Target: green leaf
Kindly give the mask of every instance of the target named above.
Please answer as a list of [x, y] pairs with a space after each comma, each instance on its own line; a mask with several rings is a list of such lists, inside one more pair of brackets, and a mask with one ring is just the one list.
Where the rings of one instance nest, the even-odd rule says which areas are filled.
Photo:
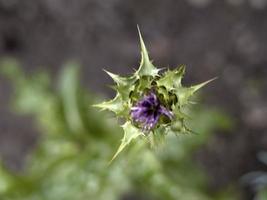
[[84, 124], [80, 114], [79, 103], [78, 95], [79, 91], [79, 79], [78, 81], [79, 75], [79, 69], [75, 63], [69, 63], [63, 70], [60, 77], [59, 87], [62, 100], [65, 114], [67, 122], [71, 130], [71, 131], [75, 132], [84, 130]]
[[122, 77], [118, 75], [112, 73], [105, 70], [104, 70], [114, 81], [116, 84], [117, 85], [113, 87], [120, 95], [123, 100], [128, 100], [130, 92], [134, 90], [134, 82], [138, 79], [134, 76], [126, 77]]
[[126, 80], [126, 78], [120, 76], [110, 72], [106, 70], [104, 70], [113, 80], [117, 85], [124, 85]]
[[174, 89], [176, 96], [177, 94], [179, 105], [182, 106], [188, 103], [190, 97], [197, 91], [201, 88], [208, 84], [210, 82], [216, 79], [217, 78], [214, 78], [212, 79], [199, 84], [192, 86], [188, 88], [185, 87], [175, 88], [175, 91]]
[[181, 119], [191, 119], [191, 117], [182, 111], [182, 109], [176, 106], [175, 108], [174, 106], [173, 113], [175, 114], [176, 118]]
[[141, 135], [143, 135], [143, 133], [137, 128], [132, 125], [131, 122], [126, 122], [122, 127], [124, 131], [124, 135], [120, 145], [118, 149], [112, 158], [110, 162], [111, 162], [118, 156], [121, 151], [135, 139]]
[[192, 86], [191, 87], [192, 91], [193, 89], [193, 94], [195, 92], [206, 85], [212, 81], [215, 81], [213, 80], [217, 79], [217, 77], [214, 78], [199, 84]]
[[185, 72], [185, 67], [183, 64], [180, 68], [173, 71], [167, 70], [169, 71], [165, 72], [163, 76], [157, 81], [157, 85], [159, 86], [163, 86], [169, 91], [174, 89], [177, 88], [181, 87], [181, 81]]
[[128, 114], [128, 107], [127, 103], [124, 102], [119, 94], [117, 94], [114, 99], [110, 100], [111, 101], [106, 101], [102, 103], [94, 105], [92, 106], [100, 108], [103, 110], [109, 110], [113, 112], [117, 115], [120, 116], [126, 114], [124, 113]]
[[144, 43], [139, 27], [137, 27], [138, 29], [139, 36], [140, 40], [141, 52], [141, 62], [139, 68], [136, 72], [136, 75], [141, 77], [144, 76], [153, 76], [153, 77], [157, 75], [159, 71], [152, 63], [149, 58], [148, 53], [148, 52]]
[[151, 84], [153, 80], [152, 79], [150, 76], [143, 76], [143, 77], [139, 79], [139, 84], [138, 84], [136, 89], [139, 91], [141, 91], [141, 93], [144, 92], [145, 89], [149, 89], [151, 88]]

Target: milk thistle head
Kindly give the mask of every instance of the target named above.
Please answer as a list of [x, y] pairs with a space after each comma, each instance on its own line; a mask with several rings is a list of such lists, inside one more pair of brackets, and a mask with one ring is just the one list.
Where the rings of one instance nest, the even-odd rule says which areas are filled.
[[174, 70], [166, 70], [165, 72], [159, 73], [161, 70], [154, 66], [149, 58], [148, 53], [142, 38], [139, 28], [138, 28], [141, 50], [141, 62], [137, 71], [132, 76], [124, 77], [106, 71], [110, 77], [114, 80], [115, 84], [113, 88], [115, 89], [117, 93], [114, 99], [95, 105], [103, 110], [109, 110], [115, 113], [116, 117], [123, 118], [125, 122], [122, 126], [124, 132], [124, 136], [120, 145], [113, 159], [133, 140], [141, 136], [150, 138], [149, 141], [153, 141], [156, 137], [168, 134], [191, 133], [190, 129], [186, 126], [185, 121], [187, 117], [183, 112], [184, 108], [190, 103], [189, 99], [194, 93], [213, 79], [190, 87], [186, 87], [182, 86], [181, 81], [185, 72], [185, 66], [183, 65]]

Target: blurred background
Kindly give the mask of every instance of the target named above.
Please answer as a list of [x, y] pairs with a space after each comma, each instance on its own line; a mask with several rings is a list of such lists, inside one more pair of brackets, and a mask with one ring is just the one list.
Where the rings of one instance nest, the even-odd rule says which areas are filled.
[[[193, 166], [197, 166], [205, 176], [205, 189], [201, 188], [195, 198], [200, 199], [199, 193], [204, 193], [210, 199], [224, 199], [216, 194], [228, 193], [234, 199], [267, 199], [265, 188], [267, 181], [265, 173], [267, 166], [263, 163], [267, 160], [264, 153], [267, 149], [267, 39], [267, 0], [167, 0], [163, 1], [157, 0], [138, 1], [134, 0], [75, 0], [0, 0], [0, 58], [10, 57], [16, 60], [5, 65], [5, 71], [0, 79], [0, 151], [4, 167], [13, 174], [25, 174], [28, 156], [32, 154], [42, 141], [42, 133], [51, 131], [48, 127], [56, 121], [38, 119], [44, 115], [36, 110], [43, 109], [51, 99], [61, 99], [63, 107], [68, 104], [68, 88], [73, 86], [76, 80], [91, 95], [83, 105], [85, 114], [93, 100], [110, 97], [115, 93], [107, 86], [113, 81], [103, 72], [102, 68], [120, 75], [130, 74], [138, 67], [140, 58], [138, 37], [136, 25], [140, 26], [148, 51], [156, 66], [174, 68], [184, 63], [188, 69], [183, 84], [190, 85], [218, 76], [219, 78], [203, 89], [199, 98], [199, 104], [192, 108], [197, 111], [195, 121], [200, 120], [199, 116], [205, 116], [204, 123], [216, 127], [208, 129], [211, 133], [199, 142], [190, 154]], [[130, 187], [121, 192], [113, 199], [168, 199], [157, 195], [147, 189]], [[81, 66], [81, 76], [77, 78], [71, 67], [64, 67], [71, 60]], [[116, 136], [110, 152], [114, 152], [122, 135], [118, 128], [114, 128]], [[82, 119], [100, 122], [103, 117], [96, 118], [98, 111]], [[28, 108], [32, 101], [27, 99], [33, 96], [41, 98], [34, 108]], [[44, 93], [46, 82], [50, 82], [51, 94]], [[16, 199], [12, 196], [18, 190], [14, 188], [8, 192], [9, 199]], [[175, 195], [169, 199], [193, 199], [194, 198]], [[70, 197], [60, 197], [60, 193], [56, 193], [54, 199], [67, 199]], [[174, 154], [173, 161], [167, 164], [176, 167]], [[15, 90], [8, 78], [13, 77]], [[30, 79], [24, 78], [23, 84], [17, 80], [24, 76]], [[75, 106], [71, 104], [69, 109], [65, 109], [65, 114]], [[91, 199], [85, 195], [76, 199]], [[44, 196], [39, 199], [53, 199], [53, 197]], [[39, 89], [29, 87], [41, 84]], [[48, 74], [50, 78], [39, 75], [43, 73]], [[184, 188], [193, 188], [191, 183]], [[25, 88], [31, 91], [25, 95]], [[127, 152], [120, 157], [128, 157]], [[48, 187], [46, 182], [41, 188]], [[54, 109], [48, 106], [48, 112]], [[227, 128], [221, 124], [227, 122]], [[93, 199], [102, 199], [96, 195]], [[182, 173], [177, 166], [177, 173]], [[79, 132], [75, 127], [70, 129]], [[113, 194], [112, 186], [109, 194]], [[96, 171], [92, 176], [99, 175]], [[214, 120], [220, 114], [219, 120]], [[88, 188], [88, 195], [92, 194]], [[15, 65], [21, 65], [17, 69]], [[112, 199], [109, 195], [106, 199]], [[195, 181], [193, 176], [191, 182]], [[136, 185], [131, 181], [131, 185]]]

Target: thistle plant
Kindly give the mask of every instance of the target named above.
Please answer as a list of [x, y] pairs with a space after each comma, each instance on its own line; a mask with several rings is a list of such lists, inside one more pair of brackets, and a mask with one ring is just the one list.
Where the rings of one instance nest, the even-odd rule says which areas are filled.
[[175, 134], [188, 133], [193, 133], [187, 126], [186, 121], [188, 118], [184, 111], [188, 104], [193, 103], [189, 100], [194, 94], [198, 90], [214, 79], [189, 87], [184, 87], [181, 82], [185, 72], [185, 66], [182, 65], [173, 70], [168, 69], [163, 71], [164, 68], [156, 68], [150, 59], [139, 29], [138, 28], [141, 50], [141, 62], [139, 68], [134, 73], [134, 74], [127, 77], [123, 77], [106, 71], [109, 76], [114, 80], [115, 84], [112, 88], [116, 90], [116, 95], [114, 99], [95, 105], [103, 110], [108, 110], [114, 112], [117, 118], [121, 118], [125, 121], [122, 127], [124, 131], [124, 135], [120, 146], [112, 159], [112, 160], [132, 141], [139, 137], [148, 138], [148, 140], [152, 145], [160, 138], [164, 138], [165, 135], [171, 133]]

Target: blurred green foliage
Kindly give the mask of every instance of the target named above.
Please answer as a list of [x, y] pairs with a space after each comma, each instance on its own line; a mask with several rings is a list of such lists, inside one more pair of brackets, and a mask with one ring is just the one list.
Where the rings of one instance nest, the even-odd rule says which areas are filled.
[[258, 193], [256, 199], [259, 200], [266, 200], [267, 198], [267, 188], [265, 187], [261, 189], [258, 191]]
[[59, 76], [57, 84], [52, 84], [49, 75], [44, 72], [40, 72], [26, 76], [15, 61], [9, 60], [2, 63], [2, 73], [11, 80], [14, 86], [14, 96], [13, 107], [19, 114], [33, 115], [42, 134], [39, 142], [36, 148], [29, 157], [23, 173], [16, 173], [9, 170], [2, 164], [0, 168], [0, 199], [5, 200], [86, 200], [90, 199], [99, 200], [118, 200], [125, 194], [130, 193], [141, 194], [156, 200], [208, 200], [212, 199], [227, 200], [236, 199], [232, 193], [224, 192], [217, 193], [208, 190], [207, 178], [193, 158], [194, 153], [200, 146], [205, 144], [215, 129], [231, 129], [231, 122], [227, 116], [215, 109], [197, 106], [189, 125], [194, 130], [198, 130], [198, 134], [194, 135], [187, 134], [178, 136], [168, 135], [165, 143], [152, 150], [145, 141], [139, 141], [134, 143], [117, 159], [112, 164], [108, 164], [119, 144], [122, 133], [115, 120], [96, 110], [91, 106], [98, 100], [96, 96], [90, 93], [79, 85], [79, 68], [76, 64], [71, 63], [64, 67]]

